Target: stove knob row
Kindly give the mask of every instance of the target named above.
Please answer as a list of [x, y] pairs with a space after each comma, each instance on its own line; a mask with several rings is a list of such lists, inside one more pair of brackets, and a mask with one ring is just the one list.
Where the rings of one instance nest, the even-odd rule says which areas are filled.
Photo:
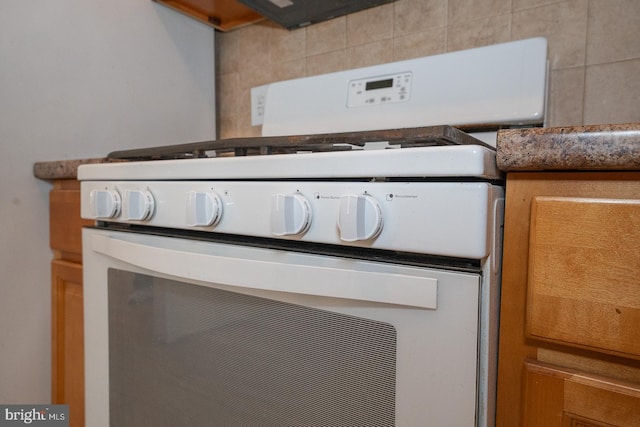
[[[348, 195], [340, 197], [337, 223], [340, 240], [347, 242], [363, 241], [377, 237], [383, 228], [383, 217], [380, 205], [372, 196], [365, 194], [359, 195]], [[122, 198], [117, 190], [102, 189], [90, 191], [90, 204], [92, 216], [97, 219], [109, 219], [121, 216], [123, 220], [136, 221], [147, 221], [154, 215], [156, 204], [154, 197], [150, 190], [124, 190]], [[276, 236], [291, 236], [303, 234], [309, 229], [312, 219], [312, 212], [310, 204], [302, 194], [276, 194], [271, 197], [271, 233]], [[222, 199], [214, 191], [189, 191], [187, 199], [187, 225], [195, 227], [208, 227], [217, 225], [221, 219], [223, 211]]]
[[[382, 229], [383, 225], [383, 217], [381, 207], [373, 197], [366, 195], [348, 195], [340, 198], [339, 210], [337, 223], [341, 240], [347, 242], [363, 241], [377, 237]], [[271, 233], [276, 236], [299, 235], [307, 231], [310, 226], [312, 218], [312, 212], [309, 202], [300, 194], [276, 194], [271, 197]]]
[[125, 190], [123, 196], [116, 190], [103, 189], [105, 190], [92, 190], [90, 193], [90, 204], [92, 216], [97, 219], [107, 219], [116, 218], [121, 214], [124, 220], [143, 221], [152, 217], [155, 210], [155, 201], [152, 193], [148, 190]]

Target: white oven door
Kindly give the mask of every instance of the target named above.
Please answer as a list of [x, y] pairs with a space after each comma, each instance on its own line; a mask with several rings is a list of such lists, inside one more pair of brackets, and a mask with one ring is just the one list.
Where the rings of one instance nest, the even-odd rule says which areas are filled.
[[333, 426], [474, 426], [477, 417], [479, 275], [279, 250], [94, 229], [84, 229], [84, 269], [86, 372], [86, 426], [93, 426]]

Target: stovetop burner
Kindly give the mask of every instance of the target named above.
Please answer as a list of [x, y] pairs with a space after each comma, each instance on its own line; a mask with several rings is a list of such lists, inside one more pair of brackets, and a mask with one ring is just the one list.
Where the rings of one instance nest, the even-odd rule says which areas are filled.
[[227, 154], [238, 156], [280, 154], [290, 154], [300, 152], [346, 151], [365, 148], [370, 143], [386, 142], [390, 148], [455, 145], [480, 145], [494, 150], [491, 146], [454, 127], [445, 125], [437, 126], [339, 133], [305, 135], [235, 138], [129, 150], [110, 152], [108, 159], [133, 160], [160, 160], [216, 157]]

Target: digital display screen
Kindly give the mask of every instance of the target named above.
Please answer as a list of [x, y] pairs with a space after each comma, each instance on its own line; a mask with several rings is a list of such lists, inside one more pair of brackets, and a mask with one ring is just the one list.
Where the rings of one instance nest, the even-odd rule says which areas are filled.
[[389, 79], [374, 81], [367, 82], [365, 88], [366, 91], [385, 88], [389, 88], [393, 86], [393, 79], [391, 78]]

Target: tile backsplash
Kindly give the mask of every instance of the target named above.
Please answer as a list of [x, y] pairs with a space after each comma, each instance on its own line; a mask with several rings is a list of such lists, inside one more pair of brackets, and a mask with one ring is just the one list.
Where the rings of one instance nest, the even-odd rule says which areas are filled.
[[216, 36], [216, 71], [218, 106], [218, 138], [260, 136], [261, 127], [251, 125], [250, 102], [250, 88], [267, 83], [401, 60], [539, 36], [547, 37], [549, 44], [550, 81], [547, 126], [640, 122], [640, 0], [398, 0], [391, 3], [292, 31], [286, 30], [271, 22], [265, 21]]

